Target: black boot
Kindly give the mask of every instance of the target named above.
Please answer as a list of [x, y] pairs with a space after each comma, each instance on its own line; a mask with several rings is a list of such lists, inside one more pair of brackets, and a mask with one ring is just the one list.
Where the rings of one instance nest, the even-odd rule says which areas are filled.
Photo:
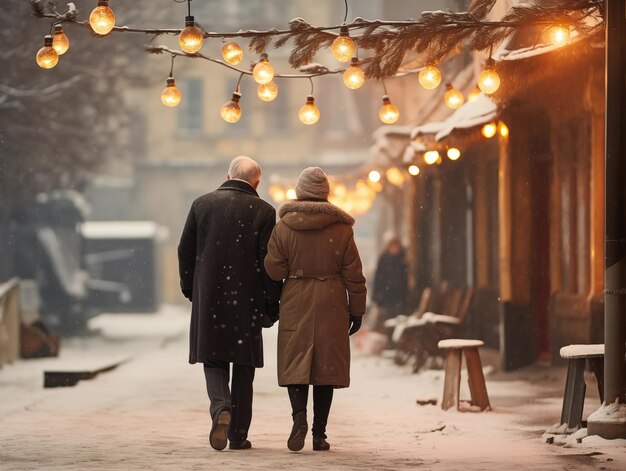
[[327, 451], [330, 449], [330, 445], [325, 439], [325, 437], [313, 437], [313, 450], [316, 451]]
[[306, 417], [306, 412], [300, 412], [295, 415], [291, 433], [287, 443], [289, 450], [294, 451], [300, 451], [304, 447], [304, 443], [306, 435], [308, 429], [308, 425]]
[[248, 440], [237, 441], [239, 442], [230, 441], [229, 444], [229, 449], [234, 450], [240, 450], [251, 449], [252, 445], [250, 441]]

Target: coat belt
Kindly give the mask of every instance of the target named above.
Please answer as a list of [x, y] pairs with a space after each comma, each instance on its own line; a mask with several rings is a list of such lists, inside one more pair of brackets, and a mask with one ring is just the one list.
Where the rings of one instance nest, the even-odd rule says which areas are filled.
[[316, 279], [322, 281], [324, 281], [328, 279], [337, 278], [341, 278], [340, 274], [315, 275], [313, 275], [293, 273], [289, 273], [288, 278], [289, 279]]

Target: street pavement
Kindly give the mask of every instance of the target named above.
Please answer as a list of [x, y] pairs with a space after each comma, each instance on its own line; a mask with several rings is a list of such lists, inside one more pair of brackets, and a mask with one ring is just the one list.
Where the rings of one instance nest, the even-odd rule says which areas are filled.
[[[509, 468], [551, 470], [626, 470], [626, 441], [586, 441], [561, 446], [545, 444], [540, 438], [546, 428], [559, 420], [565, 369], [532, 367], [517, 373], [487, 373], [487, 384], [493, 410], [481, 413], [442, 411], [438, 405], [417, 406], [416, 398], [440, 398], [443, 386], [443, 370], [428, 370], [416, 375], [394, 365], [388, 358], [367, 356], [354, 352], [351, 388], [336, 391], [327, 433], [332, 447], [330, 452], [312, 452], [310, 434], [302, 453], [288, 452], [286, 444], [291, 425], [290, 408], [286, 391], [276, 385], [276, 328], [265, 332], [266, 367], [257, 371], [255, 383], [254, 415], [249, 437], [253, 444], [253, 450], [215, 452], [207, 443], [210, 426], [202, 366], [187, 364], [187, 308], [167, 306], [157, 315], [107, 315], [93, 320], [94, 336], [65, 342], [61, 358], [17, 362], [0, 370], [0, 470], [248, 470], [289, 468], [318, 470], [353, 469], [396, 470], [400, 469], [485, 470]], [[100, 365], [122, 358], [131, 360], [114, 370], [69, 388], [42, 389], [43, 369], [58, 369], [81, 365]], [[585, 416], [599, 406], [590, 383]], [[469, 395], [464, 383], [461, 396]]]

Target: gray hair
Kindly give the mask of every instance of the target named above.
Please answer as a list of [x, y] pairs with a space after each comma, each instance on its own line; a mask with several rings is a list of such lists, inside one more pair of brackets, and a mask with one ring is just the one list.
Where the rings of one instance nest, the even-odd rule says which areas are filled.
[[253, 185], [261, 178], [261, 167], [256, 161], [246, 156], [239, 156], [234, 158], [230, 164], [228, 171], [228, 177], [231, 179], [243, 180]]

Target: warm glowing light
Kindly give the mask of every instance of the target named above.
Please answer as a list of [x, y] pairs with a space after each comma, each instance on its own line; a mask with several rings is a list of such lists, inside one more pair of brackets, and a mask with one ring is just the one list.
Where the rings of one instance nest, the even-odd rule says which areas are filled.
[[507, 125], [504, 122], [500, 122], [499, 125], [499, 131], [501, 136], [505, 138], [509, 136], [509, 129]]
[[258, 86], [257, 93], [258, 97], [263, 101], [268, 102], [273, 101], [278, 95], [278, 87], [275, 82], [271, 81], [271, 82], [265, 84], [261, 84]]
[[495, 123], [488, 123], [483, 126], [481, 130], [482, 135], [486, 138], [491, 138], [495, 135], [497, 131], [497, 127]]
[[286, 193], [285, 191], [280, 185], [276, 184], [271, 184], [268, 190], [268, 191], [270, 195], [274, 202], [279, 203], [281, 203], [285, 201], [286, 197]]
[[468, 102], [471, 102], [475, 100], [480, 96], [481, 92], [480, 87], [479, 89], [476, 85], [468, 94], [467, 99]]
[[440, 71], [436, 66], [430, 64], [423, 67], [418, 74], [418, 81], [422, 87], [429, 90], [434, 89], [440, 84], [442, 79], [442, 75]]
[[554, 25], [549, 30], [549, 34], [550, 40], [554, 46], [560, 47], [565, 45], [569, 42], [570, 36], [570, 31], [569, 27], [561, 25]]
[[55, 25], [52, 48], [54, 48], [58, 55], [64, 55], [68, 50], [70, 45], [68, 36], [64, 32], [62, 25]]
[[486, 62], [484, 70], [479, 74], [478, 79], [478, 86], [482, 92], [488, 95], [495, 93], [499, 89], [501, 81], [499, 76], [494, 67], [496, 62], [490, 57]]
[[314, 102], [314, 98], [311, 94], [307, 98], [306, 104], [301, 107], [299, 111], [299, 118], [302, 123], [308, 125], [314, 124], [318, 121], [320, 117], [320, 113], [319, 109], [315, 106]]
[[404, 175], [400, 169], [396, 167], [390, 167], [386, 172], [386, 177], [389, 182], [396, 186], [402, 186], [405, 180]]
[[380, 172], [376, 171], [377, 170], [373, 170], [369, 172], [368, 177], [369, 181], [373, 183], [377, 183], [381, 180], [381, 176]]
[[231, 100], [223, 105], [220, 111], [220, 115], [226, 122], [231, 123], [235, 123], [239, 121], [242, 112], [239, 103], [240, 97], [241, 99], [241, 94], [237, 92], [234, 92]]
[[273, 66], [270, 64], [267, 53], [262, 53], [260, 59], [256, 64], [253, 69], [253, 77], [256, 82], [260, 84], [270, 83], [273, 80], [275, 73]]
[[294, 200], [298, 198], [297, 197], [296, 191], [294, 187], [289, 187], [286, 191], [286, 198], [290, 200]]
[[357, 89], [361, 87], [365, 81], [365, 76], [364, 71], [360, 68], [358, 58], [352, 58], [351, 65], [344, 71], [343, 76], [343, 81], [346, 86], [351, 89]]
[[409, 174], [413, 175], [411, 176], [415, 176], [419, 175], [420, 171], [419, 167], [416, 165], [410, 165], [408, 169]]
[[379, 110], [379, 118], [383, 123], [388, 124], [392, 124], [398, 121], [400, 115], [397, 107], [392, 104], [388, 96], [384, 95], [382, 99], [383, 103]]
[[53, 37], [50, 35], [46, 35], [44, 39], [44, 46], [40, 48], [36, 55], [36, 61], [38, 65], [42, 68], [46, 69], [50, 69], [56, 66], [58, 62], [59, 58], [58, 54], [53, 47]]
[[342, 26], [340, 30], [340, 34], [333, 42], [331, 47], [331, 51], [333, 55], [338, 61], [343, 62], [348, 62], [354, 55], [356, 50], [356, 46], [354, 42], [350, 37], [348, 27]]
[[229, 64], [233, 65], [237, 65], [242, 62], [243, 56], [243, 51], [239, 44], [235, 42], [227, 42], [222, 46], [221, 51], [222, 56], [225, 61]]
[[187, 16], [185, 19], [185, 27], [179, 35], [179, 45], [184, 52], [189, 54], [193, 54], [199, 51], [202, 47], [204, 39], [202, 30], [195, 25], [194, 16]]
[[453, 85], [448, 84], [447, 89], [444, 95], [444, 101], [446, 105], [451, 109], [458, 109], [464, 102], [464, 97], [462, 93], [457, 89], [452, 86]]
[[447, 149], [447, 156], [450, 160], [454, 161], [459, 159], [461, 155], [460, 149], [453, 147]]
[[427, 151], [426, 153], [425, 151], [423, 158], [426, 164], [431, 165], [435, 164], [440, 159], [440, 155], [438, 151]]
[[333, 192], [336, 197], [342, 198], [346, 196], [347, 194], [347, 187], [343, 184], [339, 183], [339, 184], [334, 185]]
[[170, 76], [167, 80], [167, 86], [163, 90], [161, 94], [161, 100], [164, 105], [170, 107], [174, 107], [178, 106], [181, 100], [182, 96], [180, 91], [177, 87], [175, 83], [175, 79]]
[[91, 13], [89, 19], [90, 25], [94, 32], [100, 35], [106, 35], [112, 30], [115, 25], [115, 14], [108, 5], [108, 0], [98, 0], [98, 5]]

